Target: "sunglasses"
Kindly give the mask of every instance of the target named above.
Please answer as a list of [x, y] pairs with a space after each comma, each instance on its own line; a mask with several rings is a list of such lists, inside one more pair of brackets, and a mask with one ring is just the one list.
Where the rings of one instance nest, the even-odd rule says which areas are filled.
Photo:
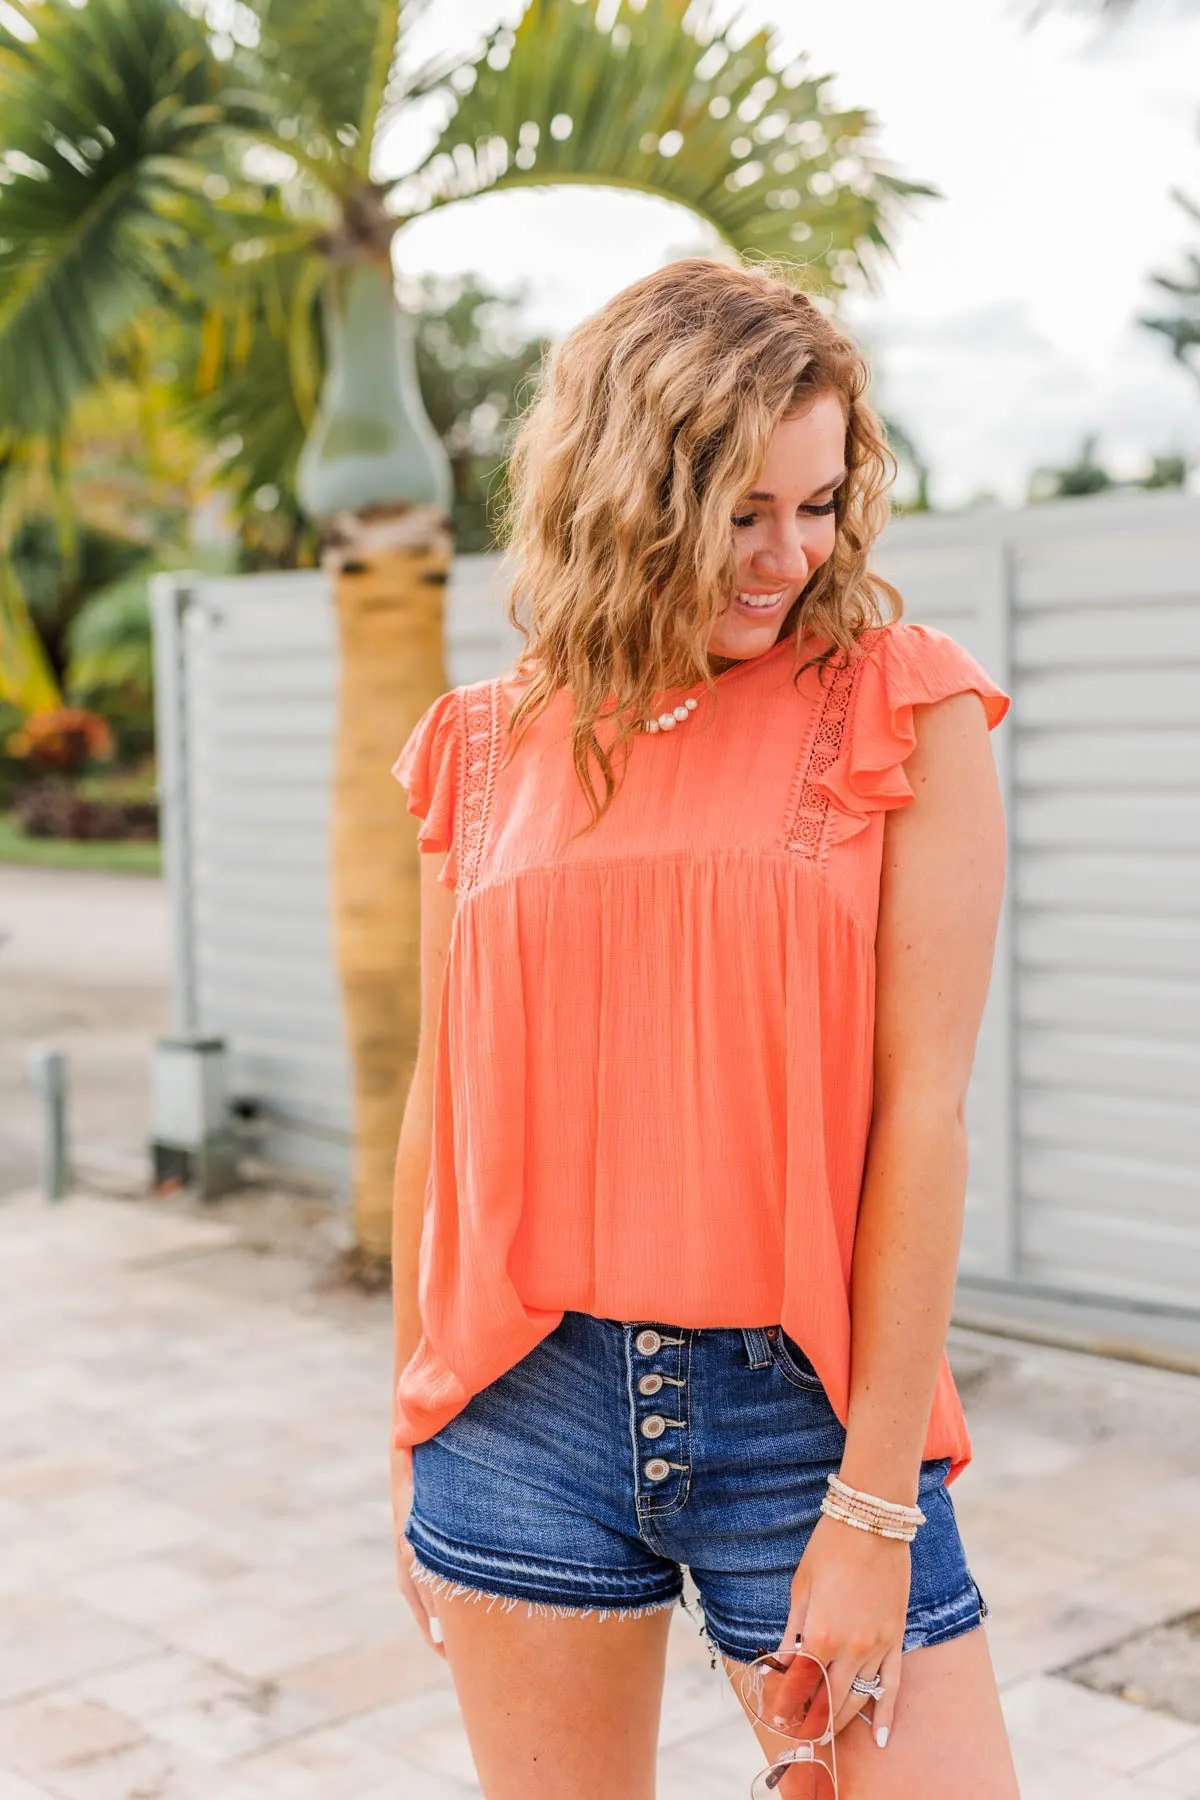
[[773, 1654], [761, 1656], [743, 1668], [741, 1694], [750, 1713], [771, 1732], [789, 1743], [753, 1781], [750, 1800], [838, 1800], [832, 1697], [828, 1674], [821, 1660], [799, 1650], [784, 1660]]

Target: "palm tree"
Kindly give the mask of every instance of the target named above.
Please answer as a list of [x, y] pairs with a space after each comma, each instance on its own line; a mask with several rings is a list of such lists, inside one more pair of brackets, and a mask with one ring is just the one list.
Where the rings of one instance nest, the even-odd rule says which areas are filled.
[[[1151, 280], [1169, 299], [1173, 309], [1168, 313], [1142, 317], [1139, 322], [1167, 339], [1178, 362], [1200, 379], [1200, 252], [1189, 250], [1185, 257], [1185, 271], [1180, 275], [1153, 274]], [[1200, 206], [1177, 189], [1172, 196], [1194, 224], [1200, 226]]]
[[[827, 78], [784, 56], [771, 32], [743, 36], [689, 0], [531, 0], [518, 25], [500, 27], [472, 49], [415, 65], [410, 43], [429, 0], [238, 0], [9, 0], [0, 29], [0, 431], [52, 438], [66, 430], [76, 398], [101, 377], [112, 342], [132, 322], [198, 294], [204, 306], [201, 379], [237, 404], [237, 375], [261, 332], [285, 345], [292, 384], [311, 425], [299, 472], [300, 501], [324, 526], [342, 634], [333, 859], [336, 936], [356, 1090], [356, 1225], [365, 1258], [387, 1256], [394, 1138], [416, 1037], [418, 918], [415, 842], [386, 771], [409, 726], [445, 685], [441, 599], [450, 559], [448, 463], [417, 396], [410, 325], [394, 294], [393, 247], [409, 222], [458, 201], [507, 189], [588, 182], [659, 195], [687, 207], [730, 246], [806, 262], [810, 285], [836, 289], [858, 272], [872, 280], [903, 204], [929, 189], [896, 178], [874, 153], [872, 116], [834, 105]], [[396, 177], [386, 174], [391, 128], [404, 113], [433, 120], [428, 151]], [[271, 423], [248, 398], [239, 432], [248, 447]]]

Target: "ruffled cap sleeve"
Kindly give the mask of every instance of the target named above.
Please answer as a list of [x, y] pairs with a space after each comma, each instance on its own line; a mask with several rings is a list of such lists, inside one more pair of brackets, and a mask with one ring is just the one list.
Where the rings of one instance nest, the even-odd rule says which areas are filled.
[[439, 696], [417, 721], [390, 771], [407, 791], [407, 810], [422, 821], [417, 836], [419, 850], [429, 853], [449, 853], [438, 879], [453, 887], [457, 878], [457, 821], [461, 780], [462, 730], [458, 689], [453, 689]]
[[917, 744], [912, 709], [970, 690], [980, 695], [989, 731], [995, 728], [1009, 711], [1011, 699], [961, 644], [935, 627], [905, 622], [880, 628], [868, 643], [836, 760], [820, 774], [812, 774], [811, 781], [830, 801], [826, 841], [837, 843], [865, 829], [873, 813], [904, 806], [916, 798], [903, 766]]

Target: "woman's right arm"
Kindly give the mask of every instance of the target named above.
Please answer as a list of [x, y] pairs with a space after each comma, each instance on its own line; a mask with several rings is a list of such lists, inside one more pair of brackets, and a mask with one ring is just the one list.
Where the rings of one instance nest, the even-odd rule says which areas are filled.
[[[416, 1060], [400, 1127], [393, 1182], [392, 1273], [394, 1336], [393, 1396], [400, 1374], [417, 1347], [421, 1334], [418, 1294], [418, 1271], [425, 1193], [432, 1151], [433, 1071], [442, 992], [456, 901], [455, 890], [438, 880], [446, 855], [425, 853], [420, 856], [420, 1017]], [[411, 1554], [402, 1536], [411, 1498], [411, 1464], [409, 1452], [392, 1450], [392, 1489], [400, 1586], [430, 1646], [441, 1651], [426, 1598], [429, 1590], [418, 1587], [410, 1577]]]

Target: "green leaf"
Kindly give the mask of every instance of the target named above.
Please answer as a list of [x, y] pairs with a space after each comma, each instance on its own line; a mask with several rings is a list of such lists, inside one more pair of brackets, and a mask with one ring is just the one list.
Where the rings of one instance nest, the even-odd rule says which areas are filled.
[[70, 657], [66, 677], [67, 688], [74, 696], [127, 689], [144, 694], [153, 692], [152, 635], [147, 590], [152, 563], [147, 563], [93, 594], [74, 617], [68, 635]]
[[28, 43], [0, 25], [0, 375], [0, 435], [30, 436], [61, 431], [75, 398], [100, 377], [109, 345], [147, 307], [192, 250], [168, 215], [170, 201], [203, 179], [198, 162], [224, 120], [254, 121], [254, 108], [222, 101], [225, 71], [210, 53], [204, 27], [173, 0], [91, 0], [80, 8], [65, 0], [49, 0], [26, 11], [35, 35]]
[[[257, 91], [268, 93], [284, 136], [279, 140], [284, 149], [307, 148], [310, 157], [330, 165], [326, 178], [335, 190], [348, 188], [352, 174], [367, 175], [376, 122], [392, 75], [400, 34], [401, 0], [341, 0], [332, 10], [328, 0], [258, 0], [259, 43], [239, 59]], [[332, 171], [337, 164], [343, 172], [340, 178]]]
[[394, 201], [404, 220], [465, 197], [508, 188], [579, 182], [631, 188], [677, 201], [705, 219], [735, 248], [808, 264], [813, 285], [841, 285], [858, 270], [871, 279], [890, 246], [896, 219], [913, 197], [935, 191], [892, 174], [873, 148], [875, 122], [869, 112], [836, 108], [825, 76], [814, 76], [802, 60], [784, 68], [776, 38], [762, 30], [740, 44], [730, 25], [715, 26], [711, 11], [686, 0], [651, 0], [639, 7], [627, 0], [532, 0], [516, 30], [502, 31], [474, 64], [471, 91], [459, 93], [471, 76], [465, 65], [442, 85], [456, 109], [425, 162], [395, 189]]

